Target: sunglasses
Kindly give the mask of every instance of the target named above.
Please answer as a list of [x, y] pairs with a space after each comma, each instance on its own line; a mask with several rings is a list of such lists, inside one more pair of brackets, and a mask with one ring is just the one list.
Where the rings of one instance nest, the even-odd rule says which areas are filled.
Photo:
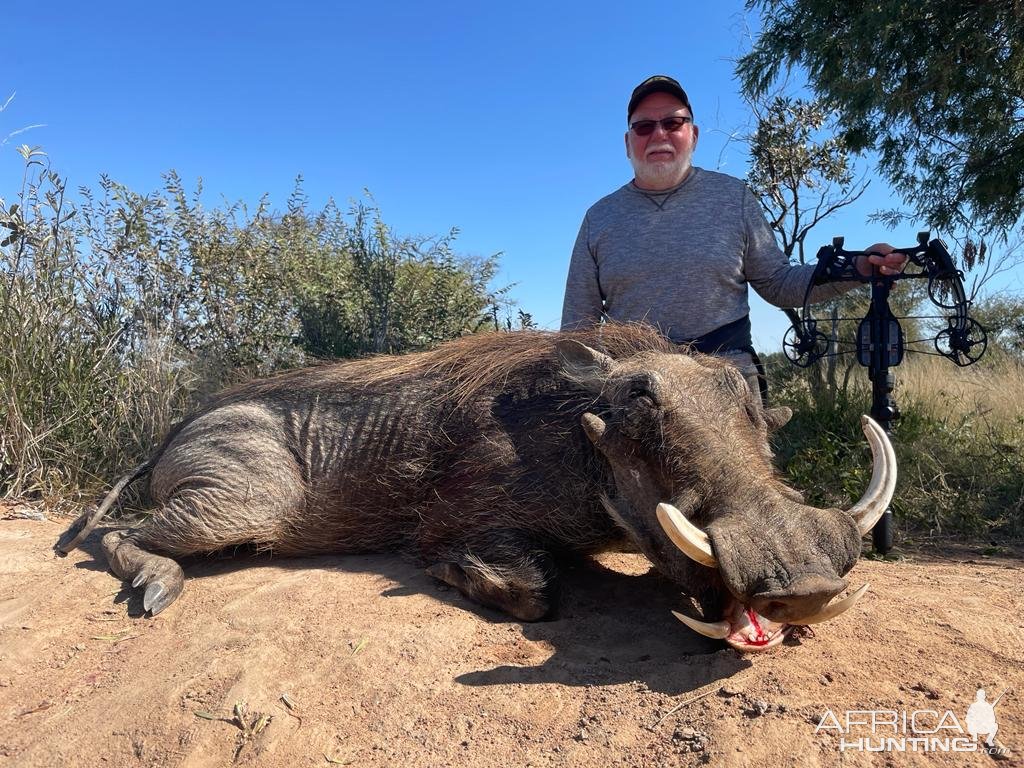
[[657, 120], [640, 120], [633, 123], [628, 127], [638, 136], [645, 137], [651, 135], [655, 130], [656, 126], [660, 125], [667, 134], [681, 130], [687, 124], [693, 122], [693, 118], [684, 116], [672, 116]]

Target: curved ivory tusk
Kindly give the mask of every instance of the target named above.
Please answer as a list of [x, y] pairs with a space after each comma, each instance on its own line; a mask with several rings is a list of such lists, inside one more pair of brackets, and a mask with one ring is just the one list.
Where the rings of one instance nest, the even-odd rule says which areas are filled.
[[679, 620], [698, 633], [706, 637], [714, 639], [725, 639], [730, 633], [730, 626], [728, 622], [724, 621], [713, 623], [709, 623], [697, 620], [680, 613], [672, 611], [673, 615]]
[[671, 540], [682, 552], [695, 561], [708, 567], [717, 568], [718, 564], [713, 552], [709, 538], [701, 529], [694, 525], [675, 507], [666, 503], [659, 503], [656, 509], [657, 519]]
[[786, 623], [796, 625], [805, 625], [821, 623], [832, 619], [853, 607], [857, 602], [869, 588], [869, 584], [865, 583], [863, 586], [843, 599], [828, 605], [822, 610], [812, 616], [791, 621]]
[[862, 426], [873, 454], [873, 473], [868, 489], [862, 497], [848, 512], [854, 519], [862, 536], [871, 530], [887, 508], [894, 493], [897, 477], [896, 456], [891, 443], [881, 426], [865, 414], [862, 418]]

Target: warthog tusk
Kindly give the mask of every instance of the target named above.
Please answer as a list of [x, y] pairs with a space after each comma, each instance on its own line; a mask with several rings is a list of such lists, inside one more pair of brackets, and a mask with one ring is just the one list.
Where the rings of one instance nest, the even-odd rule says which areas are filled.
[[678, 619], [696, 632], [704, 636], [714, 639], [725, 639], [730, 633], [730, 627], [729, 622], [725, 621], [710, 623], [697, 620], [680, 613], [672, 611], [673, 615]]
[[897, 476], [896, 456], [892, 445], [884, 431], [877, 422], [865, 415], [862, 419], [862, 427], [869, 442], [873, 456], [873, 474], [868, 488], [863, 497], [848, 511], [856, 522], [861, 536], [869, 532], [888, 507], [894, 493]]
[[841, 600], [826, 606], [824, 609], [809, 617], [794, 620], [787, 623], [794, 625], [805, 625], [821, 623], [832, 619], [853, 607], [860, 598], [865, 594], [869, 587], [869, 583], [865, 583], [862, 587]]
[[685, 554], [695, 561], [708, 567], [717, 568], [719, 564], [713, 553], [709, 538], [701, 529], [694, 525], [675, 507], [666, 503], [658, 503], [656, 513], [660, 524], [674, 544]]

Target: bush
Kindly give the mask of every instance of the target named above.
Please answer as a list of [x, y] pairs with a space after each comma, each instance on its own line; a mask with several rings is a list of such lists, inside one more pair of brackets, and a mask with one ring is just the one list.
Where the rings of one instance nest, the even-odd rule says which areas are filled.
[[331, 202], [319, 212], [309, 212], [299, 179], [284, 214], [273, 214], [265, 197], [251, 215], [242, 203], [206, 211], [200, 203], [201, 185], [190, 197], [175, 173], [168, 173], [163, 191], [143, 196], [103, 176], [97, 193], [83, 188], [77, 210], [67, 204], [64, 184], [38, 149], [20, 148], [26, 165], [25, 183], [10, 207], [0, 198], [1, 263], [0, 306], [0, 495], [70, 501], [104, 484], [144, 458], [164, 433], [205, 395], [227, 384], [327, 356], [350, 357], [379, 352], [401, 353], [474, 331], [490, 321], [493, 306], [507, 306], [503, 291], [488, 289], [498, 258], [468, 259], [453, 253], [454, 230], [437, 239], [395, 236], [373, 204], [357, 203], [346, 216]]
[[[892, 505], [897, 530], [904, 535], [920, 533], [959, 533], [1006, 537], [1024, 536], [1024, 366], [1005, 357], [995, 356], [967, 369], [960, 369], [941, 359], [914, 357], [895, 370], [897, 380], [896, 399], [901, 411], [894, 438], [900, 478]], [[775, 357], [769, 367], [774, 404], [787, 404], [795, 410], [791, 423], [776, 435], [779, 463], [793, 485], [805, 491], [812, 504], [847, 507], [862, 494], [870, 476], [870, 453], [859, 426], [860, 414], [870, 413], [871, 391], [865, 368], [855, 373], [850, 387], [831, 398], [814, 397], [805, 374]]]

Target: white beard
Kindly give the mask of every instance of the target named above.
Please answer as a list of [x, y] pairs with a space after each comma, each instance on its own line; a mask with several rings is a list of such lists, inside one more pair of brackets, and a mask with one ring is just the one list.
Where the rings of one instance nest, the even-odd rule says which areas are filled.
[[650, 162], [642, 158], [634, 157], [631, 152], [629, 157], [636, 179], [642, 187], [654, 189], [668, 189], [680, 183], [690, 168], [692, 155], [677, 155], [671, 162]]

